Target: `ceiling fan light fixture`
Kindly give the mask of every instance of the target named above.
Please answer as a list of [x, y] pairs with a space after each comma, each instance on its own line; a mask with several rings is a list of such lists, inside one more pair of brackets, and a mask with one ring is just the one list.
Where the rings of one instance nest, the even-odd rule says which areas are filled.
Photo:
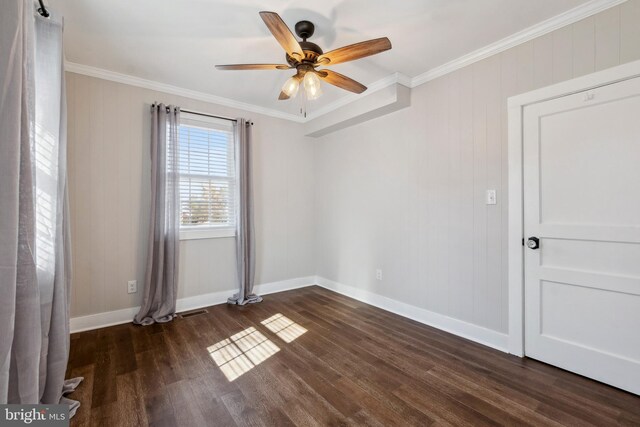
[[300, 85], [299, 79], [295, 76], [291, 76], [285, 83], [282, 88], [282, 92], [288, 96], [289, 98], [293, 98], [296, 96], [299, 89], [299, 83]]
[[319, 98], [322, 94], [321, 84], [320, 80], [317, 75], [313, 72], [307, 72], [304, 76], [303, 82], [306, 98], [309, 100], [313, 100]]

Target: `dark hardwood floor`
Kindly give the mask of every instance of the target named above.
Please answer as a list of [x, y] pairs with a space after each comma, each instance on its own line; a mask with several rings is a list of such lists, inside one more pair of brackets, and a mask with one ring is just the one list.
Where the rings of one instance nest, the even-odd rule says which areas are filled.
[[85, 376], [85, 380], [71, 397], [83, 403], [70, 425], [124, 426], [129, 425], [206, 426], [373, 425], [377, 426], [432, 425], [562, 425], [585, 426], [640, 425], [640, 397], [607, 386], [530, 359], [517, 358], [314, 286], [267, 296], [262, 303], [244, 307], [221, 305], [207, 308], [209, 313], [176, 319], [172, 323], [148, 326], [121, 325], [72, 335], [68, 377]]

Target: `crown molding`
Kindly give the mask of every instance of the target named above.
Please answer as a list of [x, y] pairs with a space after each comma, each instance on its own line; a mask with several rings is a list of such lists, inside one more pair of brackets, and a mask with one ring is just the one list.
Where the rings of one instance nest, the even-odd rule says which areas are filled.
[[503, 39], [427, 71], [411, 79], [410, 87], [413, 88], [447, 74], [529, 41], [563, 27], [574, 23], [617, 5], [624, 3], [629, 0], [593, 0], [582, 5], [555, 16], [509, 36]]
[[[484, 47], [418, 75], [413, 78], [397, 72], [370, 84], [366, 93], [367, 95], [394, 84], [398, 83], [410, 88], [414, 88], [437, 78], [484, 59], [566, 26], [574, 23], [610, 8], [624, 3], [629, 0], [591, 0], [591, 1], [541, 22]], [[355, 101], [360, 97], [356, 94], [349, 94], [337, 100], [308, 115], [306, 121], [310, 121]]]
[[[183, 88], [155, 81], [69, 61], [65, 61], [65, 71], [138, 87], [185, 97], [192, 99], [257, 113], [300, 123], [305, 123], [359, 99], [358, 94], [348, 94], [310, 114], [306, 118], [272, 109], [246, 103], [198, 91]], [[409, 87], [412, 79], [399, 73], [394, 73], [369, 85], [366, 94], [371, 94], [396, 83], [402, 84]]]
[[412, 78], [401, 73], [395, 73], [397, 77], [397, 83], [407, 87], [410, 88], [412, 87]]
[[305, 119], [299, 116], [275, 110], [214, 95], [198, 91], [183, 88], [163, 83], [124, 74], [86, 65], [65, 61], [65, 71], [125, 84], [146, 89], [162, 92], [229, 107], [273, 117], [292, 121], [300, 123], [305, 122]]
[[[584, 4], [548, 19], [491, 44], [427, 71], [412, 78], [400, 73], [394, 73], [373, 83], [368, 86], [367, 95], [376, 92], [396, 83], [413, 88], [484, 59], [571, 24], [623, 3], [629, 0], [592, 0]], [[305, 123], [317, 118], [355, 101], [362, 97], [356, 94], [348, 94], [311, 113], [305, 118], [297, 115], [291, 114], [198, 91], [188, 89], [72, 62], [66, 61], [65, 66], [66, 71], [176, 95], [273, 117], [288, 120], [299, 123]]]

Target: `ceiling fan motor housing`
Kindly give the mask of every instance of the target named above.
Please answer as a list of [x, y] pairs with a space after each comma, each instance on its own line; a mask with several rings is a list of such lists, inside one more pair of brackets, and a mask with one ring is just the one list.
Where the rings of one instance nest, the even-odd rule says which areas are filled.
[[305, 20], [297, 22], [295, 26], [295, 31], [298, 36], [304, 40], [298, 43], [302, 49], [304, 54], [304, 58], [292, 58], [290, 55], [286, 54], [286, 60], [289, 65], [293, 67], [296, 67], [301, 64], [308, 63], [314, 63], [317, 57], [323, 54], [323, 50], [316, 44], [306, 40], [314, 34], [315, 27], [313, 23]]
[[287, 54], [286, 55], [286, 61], [290, 66], [295, 67], [298, 65], [306, 63], [311, 64], [315, 63], [317, 57], [323, 54], [322, 50], [317, 44], [310, 42], [305, 41], [299, 42], [304, 54], [304, 58], [298, 59], [294, 58]]

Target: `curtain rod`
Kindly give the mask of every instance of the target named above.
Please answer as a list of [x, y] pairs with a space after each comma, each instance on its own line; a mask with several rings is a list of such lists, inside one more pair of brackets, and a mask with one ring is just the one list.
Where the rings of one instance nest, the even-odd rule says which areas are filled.
[[[204, 113], [194, 111], [190, 110], [182, 109], [180, 111], [185, 113], [203, 116], [208, 117], [215, 118], [232, 121], [233, 122], [237, 122], [237, 119], [228, 117], [215, 115]], [[253, 121], [247, 121], [247, 124], [252, 125], [254, 124]], [[169, 107], [167, 105], [167, 111], [169, 111]]]
[[189, 110], [185, 109], [181, 109], [180, 111], [186, 113], [203, 116], [215, 118], [237, 122], [237, 119], [228, 117], [215, 115], [204, 113]]
[[37, 10], [40, 15], [46, 18], [48, 18], [50, 15], [45, 6], [43, 0], [38, 0], [40, 6]]

